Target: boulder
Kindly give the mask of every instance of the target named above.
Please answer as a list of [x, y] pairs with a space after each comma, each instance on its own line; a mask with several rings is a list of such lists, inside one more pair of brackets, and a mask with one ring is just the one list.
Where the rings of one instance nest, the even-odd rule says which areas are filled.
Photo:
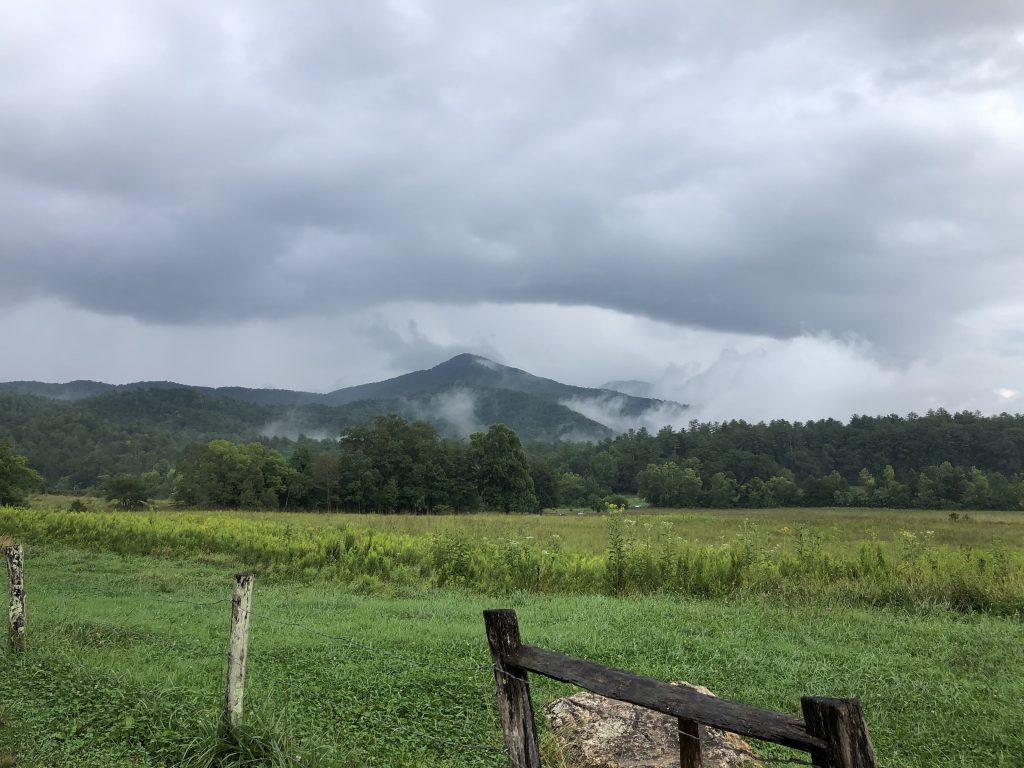
[[[554, 700], [544, 707], [558, 746], [567, 765], [576, 768], [677, 768], [680, 764], [679, 732], [677, 719], [651, 710], [586, 692]], [[763, 765], [754, 755], [749, 745], [737, 735], [703, 726], [703, 768], [759, 768]], [[714, 695], [706, 688], [685, 683], [672, 683], [687, 686], [703, 694]]]

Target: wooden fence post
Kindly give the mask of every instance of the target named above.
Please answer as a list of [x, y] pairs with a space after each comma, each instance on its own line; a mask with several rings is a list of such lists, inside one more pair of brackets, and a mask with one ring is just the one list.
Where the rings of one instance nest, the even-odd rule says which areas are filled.
[[801, 704], [808, 733], [828, 742], [828, 753], [812, 753], [813, 766], [823, 768], [877, 768], [874, 752], [860, 703], [857, 699], [839, 699], [819, 697], [802, 697]]
[[241, 573], [234, 576], [234, 583], [227, 664], [227, 680], [224, 703], [223, 724], [229, 732], [241, 726], [243, 722], [243, 702], [253, 585], [253, 573]]
[[6, 559], [9, 581], [9, 641], [11, 648], [17, 651], [25, 650], [26, 645], [26, 627], [24, 577], [24, 557], [22, 545], [12, 545], [2, 548]]
[[680, 762], [681, 768], [703, 768], [702, 733], [702, 726], [695, 721], [678, 717], [680, 756]]
[[497, 702], [503, 729], [506, 751], [510, 768], [541, 768], [538, 744], [528, 680], [526, 671], [517, 666], [503, 664], [502, 656], [517, 650], [521, 644], [517, 617], [513, 609], [484, 610], [486, 631], [492, 657], [497, 694]]

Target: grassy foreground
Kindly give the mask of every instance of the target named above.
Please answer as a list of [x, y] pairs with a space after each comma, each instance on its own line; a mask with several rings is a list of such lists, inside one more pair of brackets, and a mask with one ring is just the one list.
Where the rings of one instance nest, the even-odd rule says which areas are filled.
[[[678, 596], [621, 597], [512, 593], [499, 600], [452, 589], [421, 591], [419, 587], [392, 585], [389, 594], [357, 595], [338, 582], [258, 578], [255, 596], [247, 700], [254, 750], [265, 758], [263, 765], [380, 766], [502, 766], [503, 761], [480, 611], [500, 604], [518, 609], [525, 641], [664, 679], [684, 679], [706, 685], [721, 696], [797, 714], [802, 693], [861, 697], [882, 766], [1018, 766], [1024, 745], [1020, 721], [1024, 689], [1024, 646], [1019, 619], [933, 610], [906, 611], [784, 604], [757, 598], [694, 600]], [[194, 561], [84, 551], [45, 545], [27, 546], [29, 650], [20, 655], [0, 651], [4, 680], [0, 720], [0, 754], [17, 752], [19, 767], [209, 765], [218, 744], [214, 731], [223, 684], [231, 573], [241, 564], [226, 557]], [[538, 679], [533, 683], [536, 706], [570, 691], [565, 686]], [[559, 765], [549, 740], [545, 747], [546, 765]]]

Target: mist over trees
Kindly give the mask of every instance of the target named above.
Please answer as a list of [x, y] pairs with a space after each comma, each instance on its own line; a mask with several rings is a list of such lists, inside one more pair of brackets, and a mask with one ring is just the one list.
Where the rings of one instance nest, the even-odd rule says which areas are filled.
[[573, 498], [596, 498], [609, 493], [635, 493], [657, 506], [692, 507], [846, 506], [851, 505], [896, 507], [1017, 509], [1024, 506], [1024, 416], [1006, 414], [990, 417], [968, 412], [953, 414], [941, 410], [918, 416], [853, 417], [847, 424], [832, 419], [797, 424], [781, 420], [755, 424], [739, 421], [691, 424], [680, 431], [667, 427], [654, 434], [638, 429], [595, 444], [529, 444], [532, 461], [552, 466]]
[[[558, 506], [602, 508], [608, 499], [621, 503], [634, 494], [654, 506], [683, 507], [859, 506], [984, 509], [1024, 509], [1024, 416], [939, 412], [918, 416], [853, 417], [850, 421], [692, 423], [683, 429], [633, 430], [595, 442], [522, 442], [513, 429], [497, 423], [465, 440], [442, 437], [434, 426], [391, 415], [348, 429], [336, 440], [268, 438], [244, 440], [200, 439], [183, 448], [133, 450], [133, 442], [114, 436], [89, 434], [86, 424], [72, 421], [66, 425], [67, 442], [59, 443], [43, 465], [57, 470], [44, 479], [51, 488], [66, 481], [61, 456], [73, 464], [81, 452], [100, 470], [89, 485], [125, 507], [137, 506], [148, 497], [171, 498], [182, 506], [330, 510], [420, 514], [493, 510], [525, 513]], [[0, 442], [0, 491], [7, 503], [16, 503], [42, 482], [32, 451]], [[117, 459], [132, 455], [128, 468]]]
[[173, 499], [182, 506], [222, 508], [276, 508], [417, 513], [467, 512], [487, 509], [508, 512], [533, 512], [539, 510], [527, 459], [516, 433], [505, 425], [494, 424], [485, 432], [474, 434], [468, 442], [441, 438], [434, 427], [424, 422], [410, 423], [395, 415], [376, 418], [372, 423], [348, 431], [330, 451], [314, 453], [311, 443], [298, 444], [287, 459], [279, 452], [260, 443], [234, 444], [222, 439], [191, 446], [176, 468]]
[[[465, 441], [443, 439], [431, 425], [390, 415], [349, 431], [335, 444], [299, 443], [286, 461], [281, 453], [266, 465], [268, 449], [258, 450], [259, 444], [235, 447], [222, 441], [192, 448], [177, 468], [175, 500], [188, 505], [285, 507], [356, 511], [434, 513], [486, 510], [525, 512], [561, 506], [602, 508], [609, 499], [621, 503], [621, 494], [636, 494], [654, 506], [681, 507], [864, 506], [987, 509], [1017, 509], [1024, 505], [1024, 418], [1017, 416], [986, 417], [937, 411], [922, 417], [855, 417], [847, 425], [837, 421], [698, 424], [679, 430], [666, 428], [653, 435], [641, 429], [594, 443], [530, 443], [524, 448], [513, 430], [499, 423]], [[213, 449], [260, 456], [247, 475], [259, 468], [263, 484], [238, 480], [247, 473], [236, 469], [235, 479], [212, 481], [225, 495], [198, 496], [190, 489], [224, 461], [208, 458]]]

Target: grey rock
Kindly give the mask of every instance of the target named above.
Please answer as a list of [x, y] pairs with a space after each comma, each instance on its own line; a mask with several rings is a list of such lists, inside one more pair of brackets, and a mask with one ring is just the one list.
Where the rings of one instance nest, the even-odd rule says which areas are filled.
[[[675, 718], [644, 708], [585, 692], [554, 700], [544, 707], [559, 750], [566, 764], [575, 768], [678, 768], [680, 759], [678, 722]], [[760, 768], [763, 764], [754, 754], [749, 745], [737, 735], [702, 726], [702, 740], [704, 768]], [[673, 683], [687, 686], [705, 694], [713, 695], [708, 689], [686, 683]]]

